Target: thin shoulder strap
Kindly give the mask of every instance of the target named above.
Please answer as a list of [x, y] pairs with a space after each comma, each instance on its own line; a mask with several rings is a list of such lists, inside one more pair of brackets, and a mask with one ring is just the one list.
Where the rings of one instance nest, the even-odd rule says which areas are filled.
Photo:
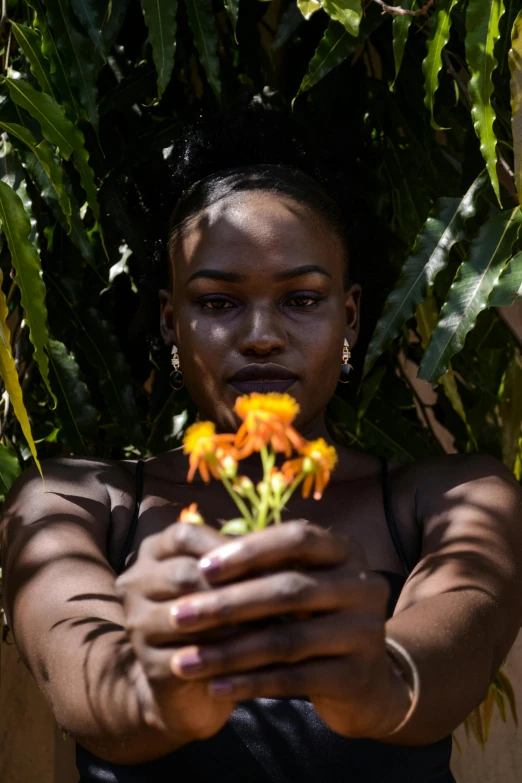
[[143, 495], [144, 477], [144, 460], [138, 459], [136, 464], [135, 481], [135, 502], [133, 516], [127, 534], [123, 548], [120, 557], [116, 573], [121, 574], [124, 570], [127, 558], [130, 553], [139, 518], [141, 504]]
[[386, 458], [380, 457], [383, 500], [385, 515], [388, 528], [391, 538], [406, 574], [410, 574], [412, 569], [404, 550], [392, 504], [388, 473], [388, 462]]

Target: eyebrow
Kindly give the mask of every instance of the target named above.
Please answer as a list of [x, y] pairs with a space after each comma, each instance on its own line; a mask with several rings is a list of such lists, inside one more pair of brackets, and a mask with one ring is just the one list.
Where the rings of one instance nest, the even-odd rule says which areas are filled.
[[[188, 279], [186, 285], [196, 279], [203, 278], [228, 282], [236, 283], [244, 281], [245, 276], [234, 272], [227, 272], [215, 269], [202, 269], [192, 274]], [[276, 275], [276, 280], [281, 281], [290, 279], [308, 274], [318, 273], [332, 279], [331, 274], [321, 266], [313, 264], [307, 264], [290, 269]]]

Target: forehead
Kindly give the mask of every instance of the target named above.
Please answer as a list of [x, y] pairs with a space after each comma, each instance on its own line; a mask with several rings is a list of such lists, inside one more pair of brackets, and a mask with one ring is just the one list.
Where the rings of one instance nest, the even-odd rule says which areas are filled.
[[262, 191], [247, 191], [230, 195], [207, 207], [185, 223], [171, 254], [176, 278], [185, 277], [200, 268], [209, 266], [230, 270], [247, 267], [268, 272], [273, 265], [279, 270], [286, 265], [319, 263], [328, 268], [332, 276], [343, 275], [345, 251], [340, 239], [324, 217], [311, 208], [281, 194]]

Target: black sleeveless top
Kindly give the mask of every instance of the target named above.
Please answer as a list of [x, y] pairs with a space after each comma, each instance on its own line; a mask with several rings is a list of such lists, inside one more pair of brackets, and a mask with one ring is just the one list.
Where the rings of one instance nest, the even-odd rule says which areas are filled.
[[[451, 736], [429, 746], [409, 747], [386, 744], [374, 740], [346, 738], [332, 731], [317, 715], [311, 703], [305, 699], [258, 699], [240, 703], [223, 729], [209, 739], [193, 742], [166, 756], [150, 762], [134, 765], [118, 765], [103, 760], [77, 745], [77, 766], [81, 777], [79, 783], [326, 783], [456, 783], [450, 769]], [[382, 460], [382, 484], [384, 508], [389, 532], [406, 574], [411, 571], [401, 540], [392, 507], [386, 460]], [[124, 569], [137, 525], [143, 491], [143, 461], [138, 461], [136, 475], [136, 498], [134, 514], [120, 559], [118, 573]], [[406, 578], [400, 574], [381, 571], [390, 584], [389, 617], [393, 611]]]

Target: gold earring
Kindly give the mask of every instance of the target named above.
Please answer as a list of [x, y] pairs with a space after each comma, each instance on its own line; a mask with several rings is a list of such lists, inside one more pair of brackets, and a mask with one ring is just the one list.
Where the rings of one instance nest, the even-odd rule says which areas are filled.
[[173, 367], [170, 377], [170, 384], [174, 391], [178, 391], [182, 389], [184, 385], [184, 381], [183, 374], [180, 369], [180, 360], [177, 346], [173, 344], [171, 353], [172, 353], [171, 363]]
[[349, 344], [345, 337], [343, 348], [342, 358], [342, 362], [340, 370], [339, 382], [345, 384], [350, 383], [350, 376], [353, 369], [352, 365], [349, 362], [351, 355]]

